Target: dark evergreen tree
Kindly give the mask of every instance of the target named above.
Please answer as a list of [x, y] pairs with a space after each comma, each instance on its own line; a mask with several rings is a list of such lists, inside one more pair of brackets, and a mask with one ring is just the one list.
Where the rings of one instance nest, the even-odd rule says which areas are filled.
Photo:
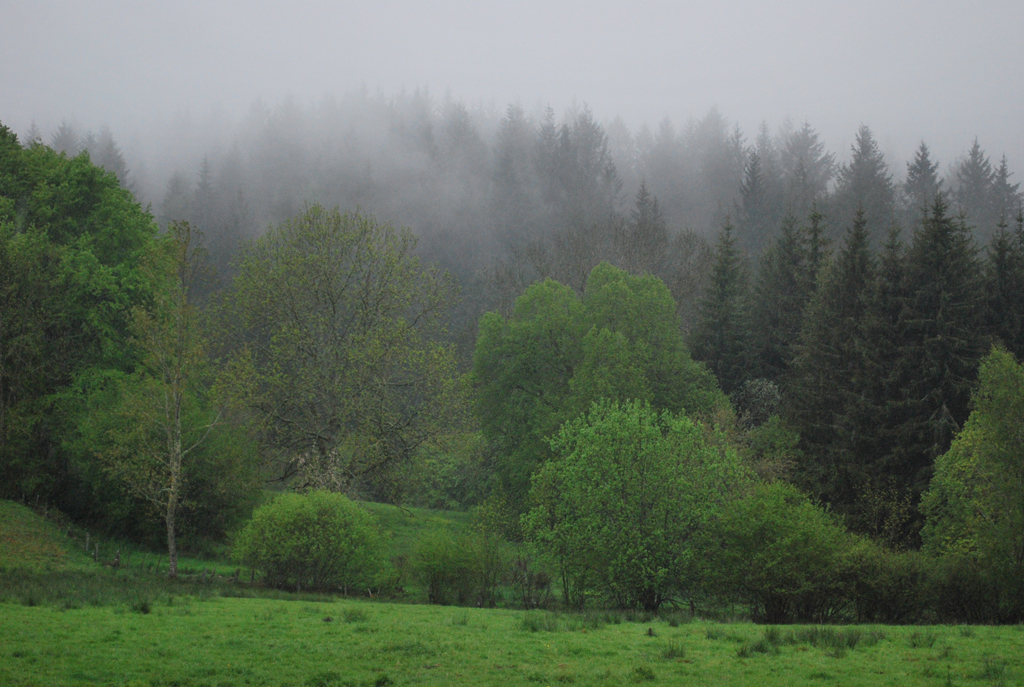
[[827, 197], [829, 184], [835, 175], [835, 157], [833, 153], [826, 152], [824, 143], [820, 141], [818, 134], [809, 123], [804, 123], [800, 129], [792, 132], [786, 137], [781, 153], [781, 164], [786, 194], [784, 203], [785, 211], [796, 216], [803, 216], [810, 211], [812, 204]]
[[930, 152], [926, 144], [922, 141], [915, 155], [913, 162], [907, 162], [907, 175], [902, 187], [903, 194], [904, 216], [915, 223], [927, 213], [936, 195], [942, 192], [942, 186], [943, 182], [938, 176], [939, 163], [931, 161]]
[[1024, 199], [1020, 191], [1020, 183], [1010, 184], [1010, 178], [1012, 174], [1008, 168], [1007, 157], [1003, 155], [997, 168], [994, 173], [991, 191], [991, 212], [998, 222], [1007, 223], [1015, 216]]
[[988, 157], [980, 146], [976, 137], [967, 155], [955, 169], [954, 178], [953, 201], [957, 212], [965, 215], [969, 225], [973, 227], [980, 242], [985, 242], [994, 232], [998, 217], [993, 212], [992, 196], [995, 173]]
[[805, 310], [815, 285], [810, 275], [806, 235], [797, 227], [796, 221], [791, 217], [783, 220], [780, 233], [761, 256], [753, 297], [752, 317], [753, 325], [753, 362], [758, 376], [778, 383], [788, 372], [794, 354], [793, 347], [797, 343]]
[[642, 180], [628, 221], [619, 222], [614, 233], [613, 238], [621, 267], [631, 274], [649, 273], [660, 277], [664, 276], [665, 261], [668, 257], [669, 239], [664, 219], [657, 199], [648, 191], [645, 180]]
[[738, 390], [750, 376], [751, 367], [749, 358], [751, 337], [748, 272], [744, 254], [737, 248], [732, 223], [726, 220], [715, 247], [715, 259], [708, 284], [698, 307], [698, 320], [690, 336], [690, 347], [694, 358], [707, 364], [717, 378], [721, 389], [728, 394]]
[[768, 242], [771, 229], [772, 214], [770, 207], [770, 199], [761, 159], [756, 150], [752, 150], [749, 155], [740, 189], [741, 200], [737, 212], [739, 219], [737, 230], [737, 240], [748, 254], [759, 254]]
[[999, 341], [1019, 359], [1024, 358], [1024, 247], [1021, 234], [1008, 232], [1006, 222], [1001, 222], [989, 246], [984, 275], [987, 310], [987, 329], [995, 339]]
[[977, 365], [990, 344], [984, 329], [984, 294], [974, 241], [965, 223], [950, 216], [944, 199], [939, 195], [934, 202], [930, 213], [915, 232], [907, 257], [905, 310], [902, 323], [905, 337], [900, 366], [903, 389], [892, 389], [894, 401], [903, 411], [900, 424], [896, 427], [886, 472], [900, 479], [917, 499], [928, 483], [934, 458], [947, 450], [954, 435], [968, 418], [971, 391], [976, 379]]
[[826, 232], [827, 228], [825, 215], [819, 211], [817, 202], [812, 202], [805, 226], [803, 230], [807, 248], [807, 264], [808, 276], [812, 284], [816, 283], [820, 271], [830, 258], [830, 241], [827, 237]]
[[869, 127], [862, 125], [859, 129], [852, 147], [852, 157], [849, 163], [841, 166], [837, 176], [837, 184], [831, 204], [833, 208], [832, 216], [838, 226], [850, 226], [858, 212], [862, 211], [869, 237], [879, 244], [894, 218], [895, 202], [895, 188], [883, 155], [874, 139]]
[[871, 406], [864, 403], [864, 392], [869, 382], [865, 340], [876, 267], [870, 250], [866, 218], [863, 212], [858, 212], [834, 261], [824, 269], [819, 286], [807, 309], [791, 373], [787, 380], [787, 415], [801, 436], [803, 462], [799, 467], [799, 477], [811, 492], [846, 511], [851, 507], [865, 478], [863, 460], [870, 454]]

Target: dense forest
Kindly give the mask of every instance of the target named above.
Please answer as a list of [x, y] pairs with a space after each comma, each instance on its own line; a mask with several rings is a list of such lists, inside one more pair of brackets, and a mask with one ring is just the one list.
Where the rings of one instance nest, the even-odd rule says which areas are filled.
[[620, 119], [603, 126], [588, 108], [531, 115], [515, 104], [499, 115], [419, 92], [390, 97], [360, 92], [310, 107], [254, 105], [246, 119], [207, 150], [187, 144], [159, 195], [133, 175], [110, 130], [81, 134], [65, 123], [49, 137], [0, 128], [0, 497], [51, 504], [77, 519], [139, 540], [197, 549], [237, 531], [267, 490], [335, 491], [355, 498], [437, 508], [472, 509], [497, 537], [530, 543], [560, 580], [564, 604], [579, 607], [597, 600], [654, 610], [670, 599], [742, 598], [767, 620], [829, 619], [837, 588], [856, 589], [859, 619], [910, 620], [927, 605], [938, 617], [1014, 621], [1024, 617], [1024, 443], [1024, 199], [1004, 157], [995, 165], [976, 139], [944, 176], [925, 143], [900, 168], [885, 160], [870, 128], [861, 126], [846, 163], [825, 148], [811, 124], [761, 127], [752, 141], [715, 110], [700, 120], [630, 132]]

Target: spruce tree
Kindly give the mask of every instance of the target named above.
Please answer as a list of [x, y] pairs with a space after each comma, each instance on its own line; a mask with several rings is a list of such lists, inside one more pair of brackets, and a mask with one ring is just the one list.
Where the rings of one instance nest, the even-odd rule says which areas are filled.
[[731, 222], [727, 219], [720, 233], [715, 250], [715, 260], [708, 286], [698, 306], [698, 320], [690, 339], [691, 350], [694, 358], [707, 364], [717, 378], [721, 389], [728, 394], [740, 388], [750, 373], [749, 353], [751, 336], [747, 269], [743, 253], [737, 248]]
[[1001, 221], [989, 246], [984, 275], [985, 289], [987, 328], [991, 335], [1019, 358], [1024, 357], [1024, 247], [1020, 241], [1020, 235], [1009, 232], [1005, 221]]
[[922, 141], [915, 155], [913, 162], [907, 162], [907, 175], [902, 187], [904, 199], [904, 215], [916, 221], [926, 214], [936, 195], [942, 191], [942, 180], [938, 178], [939, 163], [931, 160], [929, 147]]
[[839, 226], [848, 226], [859, 210], [863, 210], [867, 230], [873, 241], [880, 241], [892, 221], [895, 207], [895, 188], [883, 155], [874, 139], [869, 127], [862, 125], [858, 131], [852, 150], [852, 160], [839, 169], [833, 203], [835, 209], [834, 216], [838, 221]]
[[858, 486], [863, 480], [864, 445], [870, 428], [863, 425], [872, 412], [861, 403], [868, 380], [864, 338], [868, 320], [875, 269], [874, 259], [870, 252], [866, 218], [863, 212], [858, 212], [834, 261], [827, 266], [805, 315], [796, 357], [788, 381], [788, 416], [801, 435], [805, 459], [799, 470], [800, 478], [813, 493], [837, 505], [849, 507], [854, 501]]
[[793, 347], [797, 342], [805, 309], [814, 288], [808, 263], [808, 249], [805, 235], [797, 227], [795, 219], [788, 217], [783, 222], [780, 233], [762, 255], [753, 294], [753, 325], [754, 366], [758, 376], [777, 382], [788, 372], [794, 354]]
[[956, 211], [965, 215], [971, 226], [976, 230], [979, 240], [983, 242], [993, 235], [998, 216], [994, 216], [992, 209], [992, 194], [995, 175], [990, 160], [980, 146], [976, 137], [967, 156], [956, 168], [953, 195]]
[[927, 217], [915, 232], [907, 257], [906, 282], [906, 308], [903, 318], [905, 346], [901, 353], [905, 384], [899, 402], [904, 411], [901, 423], [896, 428], [888, 469], [908, 486], [916, 498], [927, 485], [935, 457], [948, 450], [952, 438], [968, 417], [971, 391], [976, 378], [977, 367], [990, 342], [983, 328], [984, 296], [974, 241], [965, 223], [950, 216], [944, 198], [937, 196]]

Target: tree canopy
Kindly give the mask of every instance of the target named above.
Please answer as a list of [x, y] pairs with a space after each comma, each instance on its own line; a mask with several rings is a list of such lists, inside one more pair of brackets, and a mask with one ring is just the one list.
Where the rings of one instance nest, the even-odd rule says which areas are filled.
[[591, 271], [583, 297], [552, 279], [532, 285], [517, 301], [509, 319], [492, 312], [481, 318], [472, 377], [477, 389], [477, 408], [482, 430], [500, 456], [497, 471], [500, 482], [520, 503], [525, 497], [531, 473], [551, 456], [547, 441], [563, 423], [585, 411], [595, 401], [603, 397], [621, 401], [636, 399], [648, 402], [654, 409], [695, 414], [709, 413], [726, 402], [708, 370], [690, 358], [679, 329], [674, 302], [664, 284], [654, 276], [632, 276], [604, 262]]
[[440, 341], [445, 312], [455, 297], [454, 287], [445, 272], [419, 266], [412, 234], [358, 213], [345, 214], [314, 205], [290, 221], [273, 228], [243, 252], [229, 301], [237, 324], [240, 347], [234, 355], [231, 372], [241, 401], [258, 414], [261, 439], [292, 470], [299, 469], [306, 486], [344, 490], [360, 479], [369, 478], [393, 462], [409, 458], [420, 445], [443, 432], [457, 418], [462, 395], [452, 347]]

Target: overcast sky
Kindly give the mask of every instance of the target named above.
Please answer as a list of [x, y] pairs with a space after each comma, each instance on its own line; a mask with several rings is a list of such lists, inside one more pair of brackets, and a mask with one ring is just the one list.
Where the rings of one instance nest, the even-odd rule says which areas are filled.
[[605, 122], [619, 113], [633, 130], [644, 121], [654, 126], [667, 115], [679, 124], [716, 106], [752, 139], [761, 119], [775, 127], [786, 117], [816, 126], [830, 148], [845, 157], [859, 124], [869, 124], [885, 152], [902, 164], [923, 138], [943, 165], [965, 152], [976, 135], [995, 162], [1005, 151], [1014, 170], [1024, 169], [1024, 0], [949, 1], [811, 0], [672, 2], [521, 0], [517, 2], [455, 1], [282, 2], [5, 0], [0, 16], [0, 121], [22, 135], [34, 119], [46, 135], [65, 117], [88, 129], [108, 122], [121, 141], [187, 110], [199, 118], [215, 108], [232, 118], [242, 115], [257, 95], [272, 103], [289, 94], [305, 101], [363, 86], [388, 93], [425, 86], [438, 97], [447, 91], [471, 105], [482, 103], [500, 108], [516, 99], [529, 110], [541, 102], [561, 111], [574, 101], [587, 104]]

